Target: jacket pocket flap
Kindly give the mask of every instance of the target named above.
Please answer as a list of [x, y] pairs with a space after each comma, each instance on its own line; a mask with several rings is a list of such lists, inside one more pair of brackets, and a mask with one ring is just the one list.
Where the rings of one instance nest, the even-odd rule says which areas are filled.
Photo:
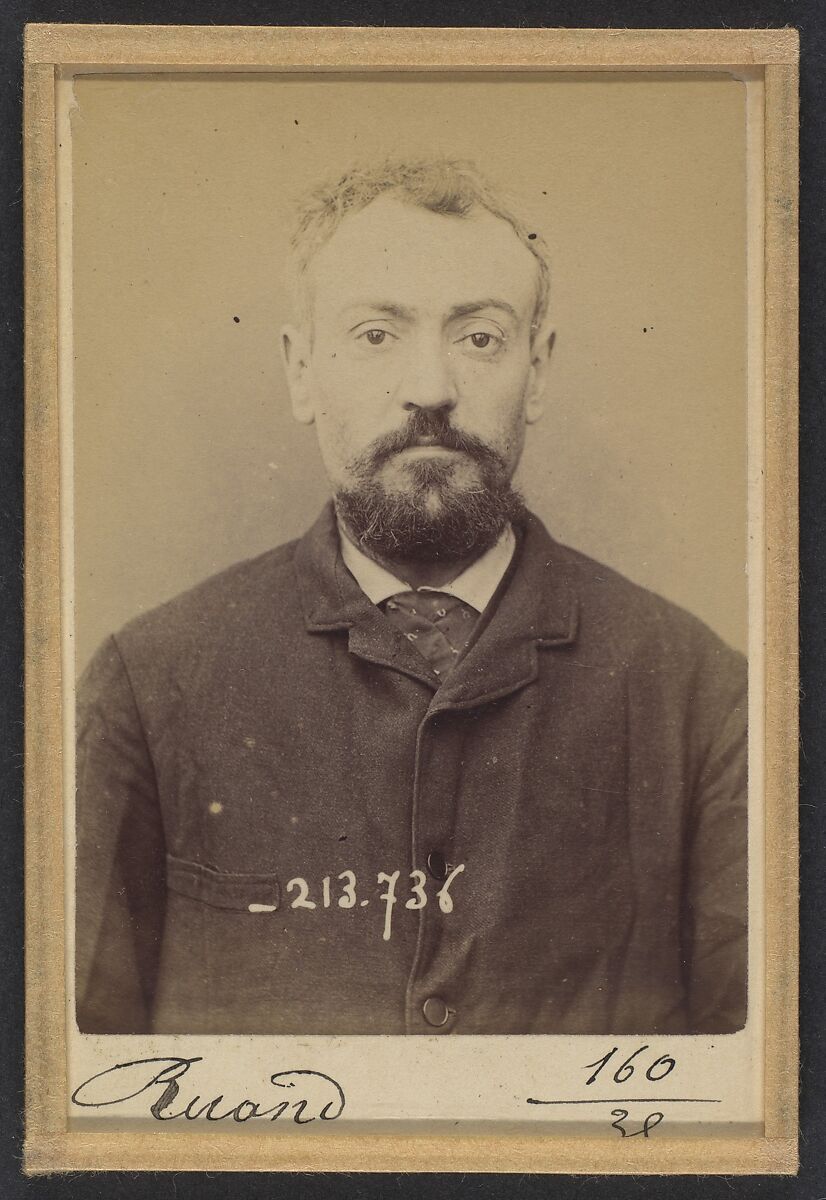
[[273, 873], [250, 874], [219, 871], [213, 868], [179, 859], [167, 854], [167, 886], [171, 891], [217, 908], [253, 912], [268, 912], [277, 909], [280, 903], [280, 887], [278, 876]]

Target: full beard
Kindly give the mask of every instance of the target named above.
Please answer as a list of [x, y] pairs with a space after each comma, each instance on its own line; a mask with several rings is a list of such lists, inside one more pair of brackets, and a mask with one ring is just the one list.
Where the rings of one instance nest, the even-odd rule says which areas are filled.
[[[512, 486], [505, 459], [485, 443], [450, 426], [447, 413], [415, 410], [405, 429], [380, 439], [347, 466], [356, 485], [336, 493], [336, 508], [351, 537], [372, 557], [401, 562], [457, 562], [479, 556], [496, 542], [507, 524], [521, 521], [525, 512], [524, 500]], [[403, 463], [391, 462], [402, 450], [421, 444], [421, 438], [435, 438], [435, 444], [460, 453], [456, 455], [415, 458]], [[399, 486], [390, 486], [383, 476], [397, 474]]]

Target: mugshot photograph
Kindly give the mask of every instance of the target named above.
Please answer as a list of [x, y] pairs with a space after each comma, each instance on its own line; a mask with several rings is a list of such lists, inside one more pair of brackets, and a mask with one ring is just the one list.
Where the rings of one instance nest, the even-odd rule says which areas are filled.
[[232, 566], [128, 623], [99, 647], [79, 684], [77, 711], [76, 999], [78, 1028], [85, 1033], [483, 1034], [726, 1033], [743, 1027], [746, 1016], [746, 661], [700, 619], [561, 541], [529, 508], [512, 481], [533, 425], [543, 416], [553, 363], [549, 252], [545, 242], [469, 160], [411, 157], [360, 162], [312, 188], [300, 203], [291, 240], [292, 317], [280, 334], [293, 417], [314, 429], [331, 496], [321, 512], [308, 512], [304, 535]]

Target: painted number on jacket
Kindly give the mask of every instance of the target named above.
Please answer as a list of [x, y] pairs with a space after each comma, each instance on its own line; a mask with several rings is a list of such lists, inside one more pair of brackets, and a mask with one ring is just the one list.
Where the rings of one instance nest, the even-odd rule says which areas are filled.
[[[371, 897], [358, 898], [356, 874], [348, 869], [337, 875], [334, 883], [328, 875], [321, 880], [321, 908], [326, 909], [336, 906], [343, 909], [368, 906]], [[384, 885], [384, 890], [375, 898], [385, 906], [382, 938], [386, 941], [391, 939], [393, 909], [401, 898], [398, 894], [398, 883], [402, 871], [397, 870], [391, 873], [379, 872], [377, 876], [377, 885]], [[422, 909], [427, 905], [429, 897], [426, 889], [427, 877], [422, 870], [409, 871], [409, 897], [405, 901], [405, 908], [414, 911]], [[305, 878], [293, 877], [286, 885], [287, 894], [296, 893], [289, 906], [293, 909], [315, 909], [319, 906], [311, 897], [310, 886]], [[452, 868], [434, 897], [442, 913], [449, 914], [455, 908], [450, 888], [456, 877], [466, 869], [463, 863]]]

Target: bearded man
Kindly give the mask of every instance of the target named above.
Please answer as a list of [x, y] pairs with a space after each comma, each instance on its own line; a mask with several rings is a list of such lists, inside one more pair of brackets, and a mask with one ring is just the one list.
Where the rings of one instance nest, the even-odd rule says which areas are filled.
[[743, 660], [695, 618], [553, 539], [511, 486], [528, 425], [541, 416], [553, 338], [548, 322], [548, 268], [544, 246], [467, 165], [442, 161], [385, 164], [350, 172], [306, 200], [293, 242], [297, 311], [281, 338], [294, 415], [315, 428], [333, 499], [304, 538], [232, 568], [126, 627], [100, 649], [81, 684], [79, 710], [77, 907], [77, 1014], [82, 1031], [299, 1034], [718, 1033], [741, 1028], [746, 1012], [746, 678]]

